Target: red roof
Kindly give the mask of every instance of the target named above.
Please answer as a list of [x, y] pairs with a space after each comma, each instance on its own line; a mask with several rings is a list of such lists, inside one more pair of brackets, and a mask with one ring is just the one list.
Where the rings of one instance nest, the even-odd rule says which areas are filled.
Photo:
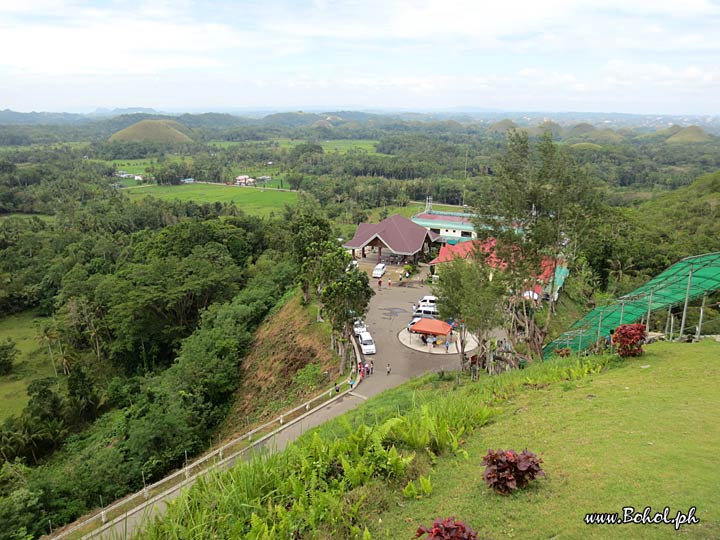
[[495, 238], [490, 238], [484, 241], [478, 240], [462, 242], [455, 245], [446, 244], [441, 246], [439, 255], [428, 264], [433, 265], [448, 262], [458, 257], [467, 258], [477, 250], [485, 254], [491, 254], [487, 257], [486, 262], [495, 268], [503, 263], [491, 253], [495, 245]]
[[448, 335], [452, 329], [451, 325], [443, 321], [434, 319], [428, 319], [424, 318], [413, 325], [410, 329], [411, 332], [424, 334], [439, 335]]
[[[467, 258], [477, 251], [486, 255], [485, 262], [494, 268], [504, 268], [506, 263], [494, 255], [495, 238], [489, 238], [483, 241], [477, 240], [459, 243], [455, 245], [446, 244], [441, 247], [439, 255], [428, 264], [433, 265], [449, 262], [455, 258]], [[536, 278], [539, 282], [547, 284], [551, 282], [553, 274], [555, 270], [555, 265], [552, 258], [546, 256], [541, 263], [541, 272]], [[529, 289], [541, 296], [544, 288], [539, 284], [536, 284]]]
[[395, 214], [376, 224], [360, 223], [353, 238], [342, 246], [348, 249], [360, 249], [366, 246], [373, 240], [377, 238], [393, 252], [402, 255], [413, 255], [421, 250], [426, 239], [431, 242], [436, 241], [440, 236], [429, 231], [423, 227], [414, 223], [409, 219], [397, 214]]

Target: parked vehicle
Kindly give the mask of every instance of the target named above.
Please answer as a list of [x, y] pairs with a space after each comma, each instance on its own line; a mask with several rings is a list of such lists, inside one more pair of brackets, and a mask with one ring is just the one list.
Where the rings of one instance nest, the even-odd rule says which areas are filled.
[[367, 328], [365, 322], [361, 320], [356, 320], [353, 326], [353, 330], [355, 337], [360, 336], [360, 334], [367, 331]]
[[373, 338], [369, 332], [366, 331], [361, 333], [359, 337], [359, 341], [362, 353], [366, 355], [376, 354], [376, 347]]
[[439, 316], [439, 312], [436, 307], [432, 306], [422, 306], [415, 309], [413, 317], [425, 316], [429, 316], [431, 318], [436, 318]]
[[372, 273], [372, 277], [375, 278], [379, 278], [383, 276], [386, 271], [386, 265], [383, 263], [378, 263], [374, 268]]
[[419, 300], [418, 305], [420, 307], [430, 306], [431, 307], [436, 307], [437, 303], [437, 296], [427, 295], [425, 296]]

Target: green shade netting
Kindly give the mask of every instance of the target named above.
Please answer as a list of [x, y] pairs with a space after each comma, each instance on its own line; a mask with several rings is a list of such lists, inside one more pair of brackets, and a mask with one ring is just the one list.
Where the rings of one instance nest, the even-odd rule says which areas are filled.
[[598, 307], [572, 325], [570, 329], [543, 348], [544, 357], [552, 355], [556, 349], [568, 347], [579, 352], [595, 344], [598, 339], [609, 335], [610, 330], [617, 328], [620, 324], [629, 324], [634, 323], [653, 311], [684, 304], [686, 300], [691, 301], [713, 291], [720, 290], [720, 252], [686, 258], [673, 265], [645, 284], [607, 306]]

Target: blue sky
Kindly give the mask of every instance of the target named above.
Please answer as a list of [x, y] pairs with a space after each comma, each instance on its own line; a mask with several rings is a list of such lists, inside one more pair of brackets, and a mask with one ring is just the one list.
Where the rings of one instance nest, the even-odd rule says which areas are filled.
[[294, 110], [313, 108], [397, 109], [422, 110], [472, 107], [503, 110], [576, 111], [720, 115], [720, 0], [491, 1], [471, 0], [228, 1], [224, 2], [160, 1], [0, 0], [0, 109], [90, 111], [98, 107], [144, 106], [165, 109], [221, 110], [251, 108]]

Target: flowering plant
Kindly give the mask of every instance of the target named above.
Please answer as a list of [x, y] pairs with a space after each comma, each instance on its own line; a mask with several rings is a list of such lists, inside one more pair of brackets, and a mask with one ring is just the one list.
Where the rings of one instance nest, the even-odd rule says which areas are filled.
[[638, 356], [643, 355], [643, 350], [642, 346], [646, 337], [646, 332], [644, 324], [634, 324], [622, 325], [616, 329], [612, 338], [612, 342], [617, 348], [619, 356], [623, 357]]
[[523, 489], [538, 476], [546, 476], [540, 465], [543, 460], [527, 450], [519, 454], [513, 450], [504, 451], [500, 448], [496, 451], [489, 449], [487, 455], [482, 459], [482, 464], [486, 466], [483, 476], [483, 480], [498, 493], [507, 494], [518, 488]]
[[424, 540], [477, 540], [477, 533], [471, 529], [464, 523], [460, 521], [456, 521], [454, 517], [450, 517], [445, 519], [437, 518], [431, 527], [420, 526], [418, 529], [414, 538], [418, 538], [425, 534], [430, 535]]

